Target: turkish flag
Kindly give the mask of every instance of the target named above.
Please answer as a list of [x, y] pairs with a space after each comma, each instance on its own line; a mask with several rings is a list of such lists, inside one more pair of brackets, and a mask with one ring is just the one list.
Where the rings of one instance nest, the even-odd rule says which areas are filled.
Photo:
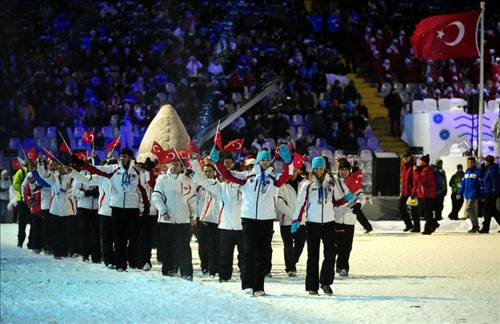
[[473, 10], [475, 11], [464, 12], [446, 15], [432, 16], [422, 20], [418, 23], [411, 39], [415, 57], [427, 60], [444, 60], [452, 58], [465, 57], [479, 57], [477, 37], [478, 24], [480, 16], [480, 10]]
[[83, 160], [87, 160], [87, 156], [86, 152], [80, 151], [82, 152], [76, 152], [75, 154], [79, 159]]
[[217, 126], [216, 135], [215, 133], [214, 141], [214, 145], [221, 151], [223, 151], [222, 142], [220, 127], [221, 126]]
[[22, 167], [21, 163], [17, 160], [11, 160], [11, 169], [14, 171], [16, 171], [22, 168]]
[[356, 194], [360, 192], [362, 188], [362, 170], [360, 169], [350, 175], [345, 179], [345, 183], [351, 193]]
[[26, 150], [26, 154], [28, 161], [33, 162], [35, 161], [38, 156], [38, 152], [36, 151], [35, 147], [33, 147], [27, 151]]
[[189, 156], [188, 152], [181, 150], [177, 150], [177, 152], [180, 157], [183, 161], [185, 166], [189, 168], [191, 167], [190, 160], [189, 161]]
[[491, 64], [491, 80], [495, 83], [497, 83], [500, 79], [500, 66], [496, 64]]
[[114, 148], [120, 144], [120, 138], [118, 138], [120, 137], [116, 138], [112, 141], [106, 146], [106, 150], [109, 152], [114, 150]]
[[71, 150], [65, 142], [62, 142], [59, 147], [59, 151], [63, 152], [70, 155], [72, 154], [72, 151]]
[[44, 154], [47, 158], [52, 159], [54, 159], [54, 157], [53, 153], [52, 153], [48, 150], [46, 148], [42, 147], [43, 152], [44, 150]]
[[227, 151], [239, 154], [241, 154], [243, 147], [244, 139], [237, 139], [231, 141], [227, 144], [224, 147], [224, 151]]
[[304, 161], [304, 157], [301, 155], [297, 153], [294, 153], [293, 156], [293, 163], [294, 169], [300, 170], [302, 168]]
[[151, 153], [152, 153], [159, 158], [158, 159], [161, 164], [165, 164], [172, 163], [178, 161], [178, 157], [173, 148], [168, 150], [163, 150], [163, 149], [160, 144], [155, 141], [154, 141], [151, 149]]
[[190, 140], [187, 145], [187, 151], [190, 153], [199, 153], [200, 151], [196, 144], [191, 140]]
[[94, 129], [93, 129], [89, 132], [85, 131], [82, 137], [82, 138], [87, 144], [92, 145], [94, 142], [95, 137], [94, 134]]

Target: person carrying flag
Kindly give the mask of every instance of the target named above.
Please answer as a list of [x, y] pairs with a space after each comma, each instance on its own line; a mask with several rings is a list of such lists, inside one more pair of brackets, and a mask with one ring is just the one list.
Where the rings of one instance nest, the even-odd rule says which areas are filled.
[[264, 285], [264, 280], [267, 269], [266, 260], [270, 259], [271, 244], [273, 232], [273, 224], [276, 217], [275, 201], [280, 187], [286, 183], [293, 172], [292, 158], [288, 146], [282, 144], [279, 149], [279, 154], [285, 163], [284, 171], [278, 176], [271, 166], [271, 153], [266, 150], [260, 150], [256, 158], [257, 163], [251, 171], [241, 172], [229, 171], [221, 160], [216, 146], [213, 147], [210, 156], [223, 178], [233, 183], [241, 185], [242, 199], [241, 216], [242, 220], [244, 248], [245, 252], [243, 262], [242, 282], [249, 282], [253, 288], [244, 288], [244, 293], [251, 293], [255, 296], [265, 296]]

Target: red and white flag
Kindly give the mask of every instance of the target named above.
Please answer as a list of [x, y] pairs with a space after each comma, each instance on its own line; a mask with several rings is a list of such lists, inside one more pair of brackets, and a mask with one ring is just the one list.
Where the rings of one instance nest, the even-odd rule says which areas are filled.
[[42, 148], [43, 152], [46, 157], [50, 159], [53, 159], [54, 157], [53, 153], [49, 151], [49, 150], [43, 147]]
[[491, 79], [494, 83], [498, 83], [496, 82], [500, 81], [500, 65], [496, 64], [491, 64]]
[[93, 145], [95, 139], [94, 130], [93, 128], [90, 132], [85, 131], [82, 137], [82, 138], [87, 144], [92, 145]]
[[178, 161], [178, 158], [176, 153], [174, 149], [173, 148], [166, 150], [163, 149], [160, 144], [155, 141], [154, 141], [151, 149], [151, 153], [153, 153], [158, 159], [161, 164], [165, 164], [172, 163]]
[[190, 153], [199, 153], [200, 151], [197, 145], [191, 140], [190, 139], [187, 145], [187, 151]]
[[70, 155], [72, 154], [72, 151], [68, 145], [64, 142], [62, 142], [59, 147], [59, 151], [63, 152]]
[[224, 146], [223, 151], [227, 151], [239, 154], [242, 152], [243, 148], [244, 139], [237, 139], [229, 142], [229, 143]]
[[294, 169], [300, 170], [302, 168], [304, 161], [304, 157], [301, 155], [295, 152], [294, 154], [293, 152], [293, 163]]
[[215, 135], [214, 140], [214, 145], [221, 151], [223, 151], [222, 140], [221, 135], [220, 124], [218, 124]]
[[38, 153], [35, 148], [36, 147], [32, 147], [32, 148], [27, 151], [26, 150], [26, 155], [29, 162], [34, 162], [37, 158], [38, 157]]
[[106, 146], [106, 150], [109, 152], [113, 151], [117, 145], [118, 146], [120, 143], [120, 137], [118, 137], [113, 140]]
[[355, 195], [359, 193], [362, 189], [362, 171], [363, 170], [359, 169], [358, 170], [350, 175], [345, 179], [345, 183], [351, 193]]
[[86, 152], [80, 151], [81, 152], [76, 152], [75, 154], [79, 159], [83, 160], [87, 160], [87, 156]]
[[479, 57], [477, 38], [478, 25], [480, 17], [480, 10], [456, 13], [454, 14], [433, 16], [423, 19], [418, 23], [411, 39], [415, 57], [427, 60], [444, 60], [452, 58], [467, 57]]

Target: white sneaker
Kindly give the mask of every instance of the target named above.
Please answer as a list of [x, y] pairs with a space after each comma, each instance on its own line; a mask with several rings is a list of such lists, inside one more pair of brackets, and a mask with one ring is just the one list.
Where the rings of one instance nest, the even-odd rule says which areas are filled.
[[151, 269], [151, 265], [148, 263], [147, 263], [143, 266], [142, 270], [146, 271], [150, 271]]
[[254, 291], [254, 296], [257, 297], [265, 296], [266, 294], [264, 290], [260, 290], [255, 292]]
[[108, 264], [106, 267], [109, 269], [115, 269], [115, 266], [112, 264]]
[[247, 295], [252, 295], [253, 293], [253, 289], [251, 288], [245, 288], [247, 289], [243, 289], [243, 293]]

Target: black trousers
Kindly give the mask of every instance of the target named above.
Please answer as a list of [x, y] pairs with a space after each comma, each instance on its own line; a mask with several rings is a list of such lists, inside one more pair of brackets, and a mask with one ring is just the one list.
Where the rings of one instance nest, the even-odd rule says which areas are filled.
[[[307, 250], [308, 252], [306, 278], [306, 291], [312, 290], [317, 291], [320, 285], [332, 285], [334, 278], [334, 256], [335, 234], [335, 224], [333, 221], [328, 223], [320, 223], [306, 222], [307, 238]], [[321, 266], [321, 273], [319, 269], [319, 261], [320, 243], [323, 242], [323, 262]]]
[[93, 262], [98, 264], [101, 260], [100, 228], [100, 220], [96, 210], [83, 208], [78, 208], [77, 211], [78, 229], [79, 233], [80, 253], [83, 258], [89, 258], [90, 255]]
[[402, 219], [407, 227], [413, 227], [412, 221], [408, 212], [407, 199], [408, 201], [409, 196], [402, 195], [400, 196], [399, 205], [399, 209], [401, 216]]
[[220, 252], [218, 262], [218, 266], [219, 278], [222, 280], [228, 280], [232, 278], [233, 264], [234, 248], [237, 247], [238, 251], [238, 264], [241, 270], [243, 254], [243, 234], [242, 230], [230, 230], [220, 229]]
[[116, 268], [125, 270], [127, 267], [127, 261], [130, 267], [135, 268], [137, 263], [138, 247], [139, 223], [139, 209], [128, 209], [112, 207], [112, 218], [113, 240], [115, 252], [115, 264]]
[[73, 242], [75, 242], [71, 239], [71, 235], [74, 235], [72, 228], [72, 223], [74, 223], [74, 216], [59, 216], [53, 215], [53, 226], [52, 231], [54, 235], [54, 257], [65, 257], [72, 253], [74, 249]]
[[485, 201], [484, 204], [484, 218], [483, 222], [482, 229], [488, 232], [490, 228], [491, 218], [494, 218], [496, 222], [500, 225], [500, 214], [496, 207], [496, 202], [497, 198], [493, 196], [488, 196]]
[[292, 271], [296, 273], [296, 265], [298, 262], [302, 253], [305, 244], [306, 238], [306, 230], [304, 226], [300, 226], [296, 233], [291, 234], [291, 226], [289, 225], [287, 226], [281, 226], [280, 231], [284, 247], [285, 271], [288, 272]]
[[197, 237], [199, 245], [199, 254], [201, 266], [201, 270], [208, 270], [210, 275], [214, 275], [218, 272], [217, 265], [219, 257], [219, 246], [220, 236], [218, 226], [218, 224], [205, 222], [199, 222], [197, 230]]
[[242, 219], [243, 231], [244, 252], [242, 275], [242, 289], [252, 288], [254, 292], [257, 291], [264, 290], [264, 279], [268, 269], [267, 260], [269, 260], [269, 254], [271, 250], [271, 244], [273, 232], [273, 224], [274, 220], [257, 220], [244, 218]]
[[31, 214], [31, 223], [30, 227], [31, 241], [31, 248], [35, 250], [41, 250], [43, 247], [42, 232], [43, 234], [43, 220], [41, 214], [35, 215]]
[[191, 224], [180, 224], [158, 223], [160, 238], [160, 246], [162, 265], [162, 275], [174, 275], [177, 271], [178, 268], [182, 277], [193, 277], [192, 254], [190, 243], [192, 233], [191, 230]]
[[452, 210], [448, 216], [449, 219], [457, 220], [458, 218], [458, 214], [460, 211], [463, 205], [464, 201], [464, 197], [462, 195], [460, 199], [456, 199], [457, 193], [453, 192], [451, 194]]
[[99, 215], [100, 219], [100, 227], [101, 241], [103, 260], [106, 266], [110, 265], [114, 265], [114, 258], [113, 237], [112, 216]]
[[401, 135], [401, 117], [399, 116], [393, 116], [395, 117], [390, 117], [391, 135], [395, 137], [400, 137]]
[[434, 219], [437, 220], [441, 220], [442, 218], [442, 211], [444, 207], [444, 204], [445, 194], [440, 194], [442, 195], [436, 195], [436, 197], [434, 200], [434, 204], [433, 208], [434, 212]]
[[52, 236], [53, 236], [52, 232], [51, 231], [51, 217], [49, 211], [50, 210], [41, 210], [42, 226], [42, 244], [44, 251], [49, 252], [53, 252]]
[[151, 254], [153, 243], [153, 238], [154, 232], [157, 222], [158, 215], [143, 215], [140, 219], [140, 226], [139, 253], [139, 262], [138, 267], [141, 268], [147, 263], [151, 266]]
[[358, 208], [358, 209], [353, 210], [353, 211], [356, 216], [357, 221], [362, 225], [365, 230], [371, 230], [373, 229], [372, 226], [369, 221], [364, 214], [362, 210]]
[[355, 226], [354, 225], [340, 224], [335, 223], [335, 230], [336, 235], [335, 240], [335, 247], [334, 254], [336, 258], [336, 266], [338, 270], [344, 269], [349, 273], [349, 261], [350, 255], [352, 248]]
[[[18, 246], [22, 246], [26, 238], [26, 228], [27, 226], [30, 222], [30, 214], [29, 209], [27, 205], [24, 201], [18, 201], [17, 203], [18, 221]], [[31, 242], [28, 242], [28, 249], [31, 245]]]
[[424, 218], [425, 219], [425, 223], [424, 232], [428, 233], [432, 233], [435, 230], [437, 221], [433, 218], [433, 212], [432, 214], [434, 204], [433, 200], [435, 200], [432, 198], [419, 198], [418, 201], [419, 211], [420, 217]]

